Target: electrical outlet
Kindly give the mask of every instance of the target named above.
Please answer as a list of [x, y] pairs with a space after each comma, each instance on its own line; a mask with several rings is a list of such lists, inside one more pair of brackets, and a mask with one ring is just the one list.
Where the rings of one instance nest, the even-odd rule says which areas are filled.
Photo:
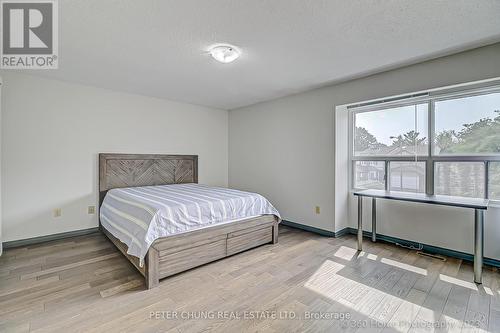
[[88, 214], [92, 215], [95, 214], [95, 206], [88, 206]]
[[60, 208], [55, 208], [53, 211], [53, 217], [60, 217], [62, 214], [62, 209]]
[[315, 209], [316, 214], [320, 214], [320, 206], [316, 206]]

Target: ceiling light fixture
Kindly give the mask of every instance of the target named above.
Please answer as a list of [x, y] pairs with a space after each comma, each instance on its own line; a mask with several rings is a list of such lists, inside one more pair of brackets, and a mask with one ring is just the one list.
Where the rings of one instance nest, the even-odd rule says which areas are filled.
[[217, 45], [210, 48], [209, 52], [212, 57], [216, 60], [222, 63], [228, 63], [232, 62], [237, 59], [240, 55], [241, 54], [239, 50], [235, 47], [230, 45]]

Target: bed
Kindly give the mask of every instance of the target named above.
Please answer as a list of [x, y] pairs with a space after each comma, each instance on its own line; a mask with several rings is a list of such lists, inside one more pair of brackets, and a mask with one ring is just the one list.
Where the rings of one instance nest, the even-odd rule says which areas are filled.
[[213, 187], [198, 184], [198, 157], [194, 155], [111, 154], [99, 154], [99, 225], [101, 230], [137, 269], [145, 277], [146, 287], [150, 289], [156, 287], [161, 279], [216, 260], [265, 244], [274, 244], [278, 242], [278, 227], [280, 220], [279, 214], [267, 200], [258, 194], [223, 188]]

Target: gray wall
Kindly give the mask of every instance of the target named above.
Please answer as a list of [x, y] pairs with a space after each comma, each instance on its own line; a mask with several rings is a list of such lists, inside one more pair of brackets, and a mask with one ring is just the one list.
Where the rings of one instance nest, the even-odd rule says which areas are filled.
[[[442, 58], [299, 94], [230, 111], [229, 116], [229, 183], [231, 187], [256, 191], [268, 197], [280, 211], [285, 219], [330, 231], [338, 230], [340, 226], [353, 225], [348, 221], [337, 226], [334, 222], [334, 180], [335, 150], [334, 111], [335, 106], [377, 98], [500, 76], [500, 43]], [[457, 210], [439, 209], [422, 214], [423, 210], [415, 205], [386, 204], [382, 206], [380, 232], [397, 237], [411, 239], [434, 245], [470, 252], [472, 248], [472, 226], [469, 212]], [[494, 241], [487, 236], [486, 256], [500, 258], [500, 245], [492, 247]], [[487, 222], [487, 231], [500, 231], [491, 229], [495, 212], [491, 212]], [[438, 227], [434, 220], [437, 215], [443, 222]], [[321, 206], [321, 214], [315, 214], [315, 205]]]
[[[3, 252], [3, 248], [2, 244], [3, 240], [2, 215], [2, 195], [1, 190], [2, 182], [1, 161], [1, 157], [0, 160], [0, 254], [1, 256]], [[2, 154], [2, 141], [2, 115], [1, 108], [2, 110], [1, 103], [2, 80], [0, 76], [0, 158]]]
[[[2, 155], [3, 241], [11, 241], [95, 227], [98, 225], [97, 215], [87, 215], [87, 206], [97, 206], [97, 155], [101, 152], [187, 154], [199, 155], [199, 181], [210, 185], [227, 186], [228, 168], [228, 111], [119, 92], [14, 73], [3, 73], [2, 128]], [[62, 217], [53, 218], [54, 208], [62, 208]]]

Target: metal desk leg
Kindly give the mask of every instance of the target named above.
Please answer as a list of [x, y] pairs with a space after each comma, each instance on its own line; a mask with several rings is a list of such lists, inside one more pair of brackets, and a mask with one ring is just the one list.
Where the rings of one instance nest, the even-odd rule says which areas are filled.
[[357, 233], [358, 247], [358, 251], [362, 251], [362, 241], [363, 233], [362, 224], [363, 204], [363, 200], [362, 196], [358, 196], [358, 228]]
[[376, 242], [376, 222], [377, 224], [376, 215], [376, 198], [373, 197], [372, 200], [372, 242]]
[[483, 258], [483, 254], [484, 244], [483, 246], [484, 238], [484, 211], [479, 209], [475, 209], [474, 234], [474, 282], [479, 284], [482, 283], [482, 274]]

